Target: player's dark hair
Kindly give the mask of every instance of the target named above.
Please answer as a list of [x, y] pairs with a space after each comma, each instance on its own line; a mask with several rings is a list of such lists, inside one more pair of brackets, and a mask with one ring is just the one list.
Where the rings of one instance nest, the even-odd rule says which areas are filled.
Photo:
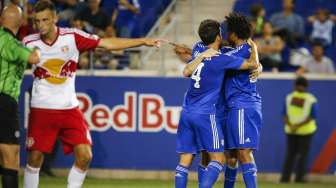
[[309, 86], [308, 80], [304, 77], [301, 76], [299, 77], [295, 80], [295, 86], [302, 86], [306, 88]]
[[35, 12], [40, 12], [45, 10], [49, 10], [55, 12], [56, 12], [56, 8], [54, 4], [54, 3], [49, 0], [39, 0], [35, 5], [33, 9], [34, 12], [37, 13]]
[[199, 27], [198, 32], [199, 36], [204, 44], [207, 45], [211, 44], [211, 43], [215, 42], [217, 36], [220, 35], [220, 24], [218, 21], [214, 20], [208, 20], [210, 19], [202, 21]]
[[225, 17], [227, 26], [227, 32], [229, 33], [233, 33], [240, 39], [246, 40], [247, 39], [251, 37], [252, 33], [252, 26], [250, 22], [247, 17], [238, 13], [233, 12], [229, 14], [229, 15]]

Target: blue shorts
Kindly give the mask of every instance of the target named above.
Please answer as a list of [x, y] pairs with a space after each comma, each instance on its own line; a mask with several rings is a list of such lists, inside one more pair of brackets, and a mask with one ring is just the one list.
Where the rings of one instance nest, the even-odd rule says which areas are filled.
[[190, 153], [194, 154], [198, 153], [203, 150], [210, 152], [224, 152], [224, 142], [222, 128], [222, 124], [217, 122], [215, 114], [201, 114], [189, 112], [182, 110], [177, 132], [177, 150], [176, 148], [177, 153]]
[[223, 118], [224, 123], [221, 123], [224, 125], [222, 129], [223, 129], [223, 133], [225, 141], [225, 150], [236, 149], [252, 149], [257, 150], [259, 145], [259, 140], [262, 123], [262, 118], [261, 107], [255, 107], [251, 108], [235, 108], [227, 109], [226, 114], [226, 118]]

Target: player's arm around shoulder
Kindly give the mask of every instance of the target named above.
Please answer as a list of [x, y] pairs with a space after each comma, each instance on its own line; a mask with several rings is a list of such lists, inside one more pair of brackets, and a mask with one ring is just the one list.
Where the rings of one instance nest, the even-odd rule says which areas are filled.
[[186, 46], [187, 45], [173, 44], [174, 46], [174, 50], [175, 54], [179, 57], [180, 60], [182, 60], [182, 62], [187, 63], [191, 61], [192, 59], [192, 49]]
[[250, 58], [244, 61], [240, 68], [242, 70], [251, 70], [258, 69], [260, 64], [259, 61], [257, 46], [254, 41], [253, 42], [250, 38], [248, 41], [248, 43], [251, 47], [251, 53]]
[[195, 70], [196, 70], [199, 65], [205, 58], [209, 58], [215, 56], [217, 56], [221, 53], [213, 49], [209, 49], [201, 53], [193, 60], [185, 66], [183, 72], [183, 76], [188, 77], [190, 77]]

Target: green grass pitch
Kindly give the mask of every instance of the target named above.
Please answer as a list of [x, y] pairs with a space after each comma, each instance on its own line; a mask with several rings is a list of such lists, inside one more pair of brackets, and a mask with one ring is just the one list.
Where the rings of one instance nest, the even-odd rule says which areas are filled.
[[[174, 181], [145, 180], [119, 180], [99, 179], [87, 178], [84, 184], [83, 188], [174, 188]], [[311, 183], [301, 184], [293, 184], [295, 183], [287, 184], [269, 183], [263, 182], [259, 182], [259, 188], [336, 188], [336, 184]], [[58, 178], [51, 178], [41, 177], [40, 182], [40, 188], [62, 188], [66, 187], [66, 177]], [[188, 183], [188, 188], [197, 188], [197, 182], [192, 182]], [[223, 182], [218, 182], [214, 188], [223, 188]], [[236, 188], [243, 188], [245, 187], [242, 182], [238, 182]]]

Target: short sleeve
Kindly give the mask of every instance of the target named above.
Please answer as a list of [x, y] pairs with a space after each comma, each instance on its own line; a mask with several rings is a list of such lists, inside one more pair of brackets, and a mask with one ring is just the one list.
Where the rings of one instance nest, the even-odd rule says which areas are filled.
[[95, 49], [98, 46], [100, 39], [97, 35], [90, 34], [80, 30], [76, 29], [75, 28], [74, 35], [76, 44], [79, 51], [82, 52]]
[[26, 63], [29, 59], [30, 55], [32, 51], [28, 48], [24, 46], [23, 45], [23, 44], [18, 41], [14, 40], [10, 41], [8, 41], [4, 48], [4, 49], [2, 52], [1, 56], [7, 60], [7, 61], [15, 63]]
[[198, 55], [208, 49], [207, 48], [205, 45], [204, 46], [202, 42], [199, 42], [195, 44], [192, 50], [192, 59], [195, 59]]
[[213, 58], [213, 60], [215, 60], [218, 65], [218, 68], [221, 70], [228, 69], [239, 70], [244, 61], [244, 59], [240, 57], [225, 55], [224, 56], [223, 54]]

